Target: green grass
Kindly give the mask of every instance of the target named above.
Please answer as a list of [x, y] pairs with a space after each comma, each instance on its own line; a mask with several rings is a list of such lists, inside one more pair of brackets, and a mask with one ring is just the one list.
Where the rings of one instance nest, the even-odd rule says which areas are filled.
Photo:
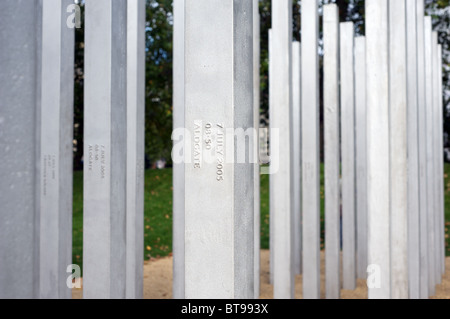
[[73, 259], [73, 263], [77, 264], [81, 266], [83, 254], [82, 255], [83, 235], [83, 175], [81, 171], [75, 171], [73, 177], [73, 239], [72, 249]]
[[269, 175], [260, 175], [260, 194], [261, 202], [260, 206], [261, 224], [261, 230], [260, 234], [261, 238], [261, 249], [269, 249], [269, 236], [270, 232], [269, 223], [270, 219], [269, 214]]
[[446, 246], [446, 256], [450, 256], [450, 231], [449, 233], [450, 227], [450, 164], [445, 164], [444, 170], [445, 172], [444, 176], [445, 178], [445, 220]]
[[[145, 191], [144, 198], [145, 202], [144, 225], [144, 255], [147, 260], [153, 257], [160, 257], [169, 255], [172, 250], [172, 169], [165, 169], [163, 170], [148, 170], [145, 174]], [[82, 252], [83, 228], [83, 176], [82, 172], [74, 172], [73, 219], [73, 262], [81, 266], [83, 256]]]
[[[172, 250], [172, 169], [164, 169], [162, 170], [148, 170], [145, 174], [145, 226], [144, 240], [145, 258], [149, 259], [153, 257], [162, 257], [171, 254]], [[82, 172], [74, 172], [74, 179], [73, 212], [73, 262], [82, 266], [83, 201], [83, 179]], [[269, 175], [261, 175], [261, 246], [264, 250], [269, 248]], [[450, 241], [449, 237], [450, 219], [450, 164], [445, 164], [445, 191], [446, 225], [446, 254], [450, 257]], [[324, 206], [323, 171], [323, 165], [322, 164], [321, 185], [321, 220], [322, 234], [321, 242], [323, 246], [324, 228], [323, 222]]]
[[[269, 249], [269, 209], [270, 205], [269, 198], [269, 175], [261, 175], [261, 181], [260, 185], [261, 189], [261, 204], [260, 208], [261, 218], [261, 249]], [[324, 182], [324, 178], [323, 165], [321, 165], [321, 180], [320, 178], [321, 186], [321, 241], [321, 245], [325, 244], [324, 243]]]

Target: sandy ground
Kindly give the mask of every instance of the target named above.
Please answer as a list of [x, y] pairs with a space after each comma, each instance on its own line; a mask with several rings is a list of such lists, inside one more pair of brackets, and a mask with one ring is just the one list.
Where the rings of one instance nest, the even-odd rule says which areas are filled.
[[[146, 262], [144, 266], [144, 299], [168, 299], [172, 298], [172, 257], [167, 257]], [[261, 250], [261, 299], [269, 299], [273, 298], [273, 287], [269, 282], [269, 250]], [[441, 285], [436, 286], [436, 296], [433, 296], [432, 299], [450, 299], [450, 257], [446, 258], [446, 272]], [[365, 280], [358, 279], [357, 285], [357, 289], [352, 291], [348, 290], [341, 290], [341, 299], [367, 299], [367, 290]], [[295, 296], [298, 300], [302, 298], [302, 275], [297, 275], [296, 280]], [[324, 260], [324, 254], [322, 251], [321, 262], [322, 267], [321, 272], [321, 284], [322, 298], [325, 297]], [[73, 299], [80, 299], [82, 296], [82, 289], [73, 289]]]

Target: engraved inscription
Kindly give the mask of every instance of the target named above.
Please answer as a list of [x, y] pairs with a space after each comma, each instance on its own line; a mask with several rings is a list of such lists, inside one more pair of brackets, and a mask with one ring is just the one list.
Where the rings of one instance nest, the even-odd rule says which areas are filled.
[[48, 154], [44, 154], [43, 157], [42, 161], [43, 165], [42, 164], [43, 169], [42, 178], [42, 190], [43, 196], [47, 196], [49, 183], [52, 182], [56, 181], [56, 155]]
[[217, 127], [217, 144], [216, 148], [217, 156], [216, 177], [216, 180], [220, 182], [224, 180], [224, 153], [225, 147], [224, 143], [225, 139], [224, 132], [224, 125], [218, 122]]
[[202, 150], [202, 121], [196, 120], [198, 121], [194, 121], [194, 148], [193, 152], [194, 158], [194, 168], [199, 169], [201, 168]]
[[93, 145], [88, 145], [88, 169], [89, 173], [93, 174], [93, 177], [96, 178], [105, 179], [106, 176], [107, 154], [106, 146], [102, 144], [97, 144]]
[[211, 123], [207, 123], [205, 126], [205, 149], [207, 150], [211, 150], [212, 146], [212, 127]]
[[193, 152], [194, 168], [199, 169], [201, 168], [203, 162], [214, 165], [215, 171], [215, 179], [220, 182], [224, 180], [225, 156], [225, 127], [223, 123], [206, 122], [203, 126], [203, 121], [197, 119], [194, 123], [194, 147]]
[[92, 145], [89, 145], [88, 148], [88, 167], [89, 171], [92, 171], [93, 169], [93, 161], [94, 163], [93, 156], [93, 149]]
[[106, 150], [104, 145], [101, 145], [101, 178], [103, 179], [105, 178], [106, 170]]

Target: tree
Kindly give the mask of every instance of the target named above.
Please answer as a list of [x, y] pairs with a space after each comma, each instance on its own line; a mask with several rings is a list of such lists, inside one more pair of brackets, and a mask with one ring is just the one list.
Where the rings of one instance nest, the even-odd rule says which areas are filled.
[[[426, 13], [432, 17], [433, 21], [433, 28], [438, 31], [439, 41], [442, 45], [443, 49], [443, 58], [444, 114], [444, 130], [447, 134], [450, 137], [450, 38], [449, 34], [450, 26], [450, 11], [449, 0], [425, 0]], [[259, 5], [261, 20], [261, 102], [262, 125], [267, 125], [268, 121], [268, 103], [269, 99], [268, 94], [268, 31], [271, 27], [271, 0], [260, 0]], [[330, 3], [336, 3], [339, 8], [339, 13], [340, 21], [351, 21], [355, 23], [355, 35], [365, 35], [365, 4], [364, 0], [319, 0], [319, 12], [322, 13], [322, 5]], [[293, 40], [297, 41], [301, 41], [301, 0], [293, 0]], [[321, 105], [320, 123], [323, 127], [323, 99], [320, 100]], [[320, 20], [319, 27], [321, 33], [322, 24], [322, 20]], [[322, 62], [320, 62], [320, 73], [322, 76]], [[321, 96], [323, 96], [322, 91], [322, 81], [320, 81]], [[449, 137], [448, 146], [450, 146], [450, 139]], [[318, 52], [322, 52], [321, 47]], [[319, 40], [319, 45], [322, 45]]]
[[[84, 28], [75, 29], [75, 39], [74, 84], [74, 155], [73, 166], [76, 171], [82, 169], [83, 147], [84, 125], [83, 121], [84, 115]], [[81, 18], [82, 26], [84, 26], [84, 4], [81, 4]]]
[[173, 110], [172, 101], [172, 67], [173, 11], [172, 0], [147, 0], [147, 13], [146, 46], [147, 49], [146, 60], [146, 156], [153, 162], [161, 158], [171, 161], [171, 153], [172, 143], [171, 139], [172, 127], [172, 114]]
[[[145, 93], [146, 101], [146, 158], [153, 162], [161, 158], [170, 159], [171, 150], [172, 114], [172, 27], [173, 23], [172, 14], [172, 0], [146, 0], [147, 15], [146, 30], [146, 89]], [[84, 109], [84, 28], [76, 29], [75, 60], [75, 87], [74, 110], [74, 169], [82, 169], [84, 127], [83, 123]], [[82, 26], [84, 26], [84, 1], [80, 4], [82, 12]]]
[[[450, 36], [449, 32], [450, 28], [450, 11], [449, 0], [426, 0], [426, 11], [432, 18], [434, 30], [438, 31], [438, 42], [442, 45], [443, 53], [443, 86], [444, 92], [443, 96], [444, 108], [443, 112], [444, 120], [444, 131], [446, 136], [450, 136]], [[450, 147], [450, 141], [447, 140], [447, 147]]]
[[[147, 0], [146, 50], [146, 157], [153, 162], [164, 157], [170, 164], [172, 143], [171, 139], [172, 125], [172, 50], [173, 28], [173, 11], [172, 0]], [[450, 39], [449, 35], [450, 15], [449, 0], [425, 0], [426, 12], [433, 17], [433, 26], [439, 33], [439, 40], [443, 47], [443, 53], [444, 63], [443, 70], [445, 94], [444, 99], [445, 109], [444, 113], [445, 119], [444, 125], [445, 131], [450, 137]], [[81, 160], [83, 152], [83, 82], [84, 34], [83, 29], [77, 29], [76, 34], [75, 71], [75, 118], [74, 137], [75, 143], [74, 168], [81, 168]], [[260, 84], [261, 92], [261, 125], [268, 125], [269, 84], [268, 79], [268, 31], [271, 27], [271, 0], [259, 0], [259, 7], [261, 22], [261, 80]], [[319, 0], [319, 11], [321, 15], [323, 3], [336, 3], [339, 8], [340, 21], [353, 21], [355, 25], [355, 35], [364, 35], [365, 30], [364, 25], [364, 0]], [[301, 0], [293, 0], [293, 40], [301, 41]], [[321, 114], [321, 125], [323, 125], [323, 115]], [[322, 74], [322, 67], [320, 63], [320, 74]], [[322, 29], [322, 20], [319, 24]]]

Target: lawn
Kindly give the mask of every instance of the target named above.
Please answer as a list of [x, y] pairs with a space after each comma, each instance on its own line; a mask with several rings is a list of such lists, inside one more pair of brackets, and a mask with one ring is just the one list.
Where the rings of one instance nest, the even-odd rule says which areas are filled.
[[[162, 170], [147, 170], [145, 176], [145, 226], [144, 240], [145, 258], [160, 257], [169, 255], [172, 250], [172, 169], [164, 169]], [[83, 179], [82, 172], [74, 172], [74, 179], [73, 212], [73, 262], [82, 266], [82, 243], [83, 221], [82, 197], [83, 193]], [[261, 175], [261, 247], [265, 249], [269, 248], [269, 175]], [[446, 255], [450, 256], [449, 236], [450, 216], [450, 164], [445, 164], [445, 196], [446, 218]], [[322, 165], [321, 184], [322, 234], [321, 245], [323, 248], [323, 211], [324, 207], [323, 174], [323, 167]]]
[[445, 164], [444, 171], [445, 169], [445, 175], [444, 173], [445, 181], [445, 218], [445, 229], [446, 235], [445, 233], [446, 241], [446, 256], [450, 256], [450, 240], [449, 236], [450, 222], [450, 164]]
[[[172, 250], [172, 169], [165, 169], [163, 170], [147, 170], [145, 176], [145, 217], [144, 224], [145, 229], [144, 236], [145, 258], [166, 256], [170, 254]], [[82, 266], [82, 259], [83, 208], [82, 195], [83, 197], [83, 175], [81, 171], [76, 171], [74, 175], [73, 217], [73, 262]]]

